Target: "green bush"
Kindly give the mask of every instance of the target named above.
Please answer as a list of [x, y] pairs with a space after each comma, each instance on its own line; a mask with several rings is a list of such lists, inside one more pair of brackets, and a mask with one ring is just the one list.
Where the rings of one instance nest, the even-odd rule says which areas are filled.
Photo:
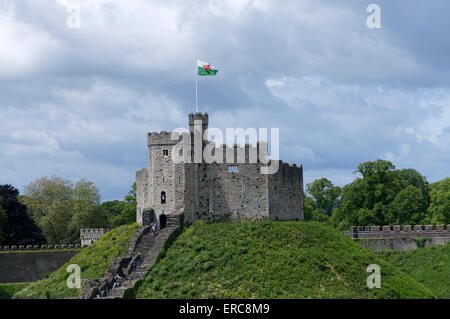
[[123, 294], [122, 298], [125, 299], [135, 299], [135, 288], [133, 287], [129, 287], [131, 288], [126, 289]]
[[379, 254], [389, 262], [393, 264], [435, 293], [440, 298], [450, 299], [450, 243], [447, 244], [433, 247], [419, 248], [415, 250], [401, 251], [379, 252]]
[[427, 240], [426, 238], [422, 238], [418, 237], [420, 238], [413, 238], [413, 239], [416, 243], [418, 248], [424, 248], [426, 240]]

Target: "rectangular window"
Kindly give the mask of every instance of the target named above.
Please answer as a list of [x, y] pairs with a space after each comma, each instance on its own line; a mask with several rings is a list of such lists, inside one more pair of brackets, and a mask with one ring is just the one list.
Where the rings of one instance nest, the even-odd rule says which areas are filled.
[[169, 155], [169, 151], [166, 149], [164, 150], [163, 151], [163, 156], [168, 156]]
[[238, 166], [229, 166], [228, 169], [229, 169], [229, 173], [238, 173]]

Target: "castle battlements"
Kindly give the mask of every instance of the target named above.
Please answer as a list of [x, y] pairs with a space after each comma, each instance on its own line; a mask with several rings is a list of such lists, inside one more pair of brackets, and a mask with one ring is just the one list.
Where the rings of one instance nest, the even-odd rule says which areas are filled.
[[54, 245], [18, 245], [4, 246], [0, 246], [0, 251], [13, 251], [32, 250], [50, 250], [71, 249], [77, 249], [84, 248], [77, 244], [58, 244]]
[[84, 247], [89, 245], [100, 238], [100, 237], [111, 229], [108, 228], [97, 228], [93, 229], [80, 229], [80, 234], [81, 246]]
[[349, 232], [345, 232], [345, 235], [355, 240], [361, 241], [362, 246], [369, 249], [380, 250], [403, 250], [416, 249], [420, 247], [427, 247], [446, 244], [450, 242], [450, 224], [448, 225], [396, 225], [392, 226], [388, 225], [382, 226], [351, 226]]
[[172, 132], [162, 131], [160, 132], [154, 132], [148, 133], [147, 138], [147, 145], [162, 144], [174, 144], [178, 143], [181, 139], [183, 135], [178, 135], [178, 140], [176, 139], [171, 139], [175, 136], [172, 136]]
[[[179, 134], [179, 140], [173, 140], [174, 134], [165, 131], [148, 133], [148, 168], [136, 172], [137, 222], [143, 224], [150, 207], [154, 218], [162, 228], [165, 223], [164, 218], [169, 214], [184, 214], [186, 222], [190, 223], [200, 219], [222, 219], [228, 216], [240, 216], [247, 219], [303, 220], [303, 173], [301, 165], [284, 163], [279, 160], [269, 160], [269, 142], [260, 141], [253, 143], [236, 140], [243, 143], [223, 144], [219, 145], [208, 139], [205, 133], [208, 129], [209, 117], [207, 113], [190, 113], [189, 118], [189, 132]], [[201, 136], [202, 145], [195, 144], [194, 140]], [[245, 136], [250, 135], [243, 131]]]
[[278, 160], [278, 162], [280, 170], [287, 170], [294, 169], [298, 169], [302, 168], [302, 164], [296, 165], [298, 164], [292, 163], [288, 163], [281, 161], [283, 160]]
[[350, 231], [345, 233], [348, 237], [353, 238], [369, 239], [372, 238], [430, 238], [437, 237], [450, 238], [450, 225], [413, 225], [415, 226], [407, 225], [396, 225], [392, 226], [387, 225], [383, 226], [354, 226], [350, 227]]
[[201, 120], [204, 124], [208, 125], [209, 120], [209, 116], [208, 113], [204, 113], [198, 112], [200, 113], [190, 113], [188, 116], [189, 125], [194, 125], [194, 122], [197, 120]]

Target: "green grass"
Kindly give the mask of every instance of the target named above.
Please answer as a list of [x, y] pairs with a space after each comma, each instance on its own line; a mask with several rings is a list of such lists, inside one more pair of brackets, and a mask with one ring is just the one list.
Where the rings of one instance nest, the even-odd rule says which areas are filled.
[[66, 281], [70, 273], [66, 273], [66, 269], [69, 264], [76, 264], [81, 267], [81, 279], [92, 278], [101, 278], [107, 268], [115, 258], [122, 256], [126, 248], [131, 237], [140, 226], [137, 223], [116, 228], [105, 234], [98, 240], [73, 257], [64, 265], [61, 268], [49, 275], [49, 277], [31, 284], [14, 295], [14, 298], [54, 298], [77, 297], [82, 296], [82, 289], [68, 289]]
[[[208, 224], [199, 222], [184, 230], [168, 249], [161, 252], [158, 261], [136, 290], [136, 298], [431, 298], [435, 296], [431, 291], [372, 252], [365, 249], [331, 227], [315, 222], [273, 222], [266, 221], [257, 223], [246, 222], [233, 224], [219, 223]], [[378, 264], [381, 268], [381, 289], [367, 289], [366, 281], [369, 274], [365, 270], [369, 264]]]
[[425, 248], [420, 248], [415, 250], [403, 251], [394, 251], [380, 252], [379, 254], [387, 261], [395, 265], [403, 271], [428, 288], [439, 298], [443, 298], [450, 299], [450, 243], [445, 245]]
[[6, 283], [4, 284], [0, 284], [0, 299], [11, 299], [14, 294], [15, 293], [21, 290], [26, 287], [30, 283]]

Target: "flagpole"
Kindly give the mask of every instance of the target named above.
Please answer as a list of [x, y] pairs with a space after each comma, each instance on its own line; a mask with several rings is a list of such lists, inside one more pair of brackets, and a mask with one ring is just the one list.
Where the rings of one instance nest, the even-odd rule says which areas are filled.
[[196, 67], [196, 113], [200, 112], [199, 111], [198, 106], [198, 67]]

